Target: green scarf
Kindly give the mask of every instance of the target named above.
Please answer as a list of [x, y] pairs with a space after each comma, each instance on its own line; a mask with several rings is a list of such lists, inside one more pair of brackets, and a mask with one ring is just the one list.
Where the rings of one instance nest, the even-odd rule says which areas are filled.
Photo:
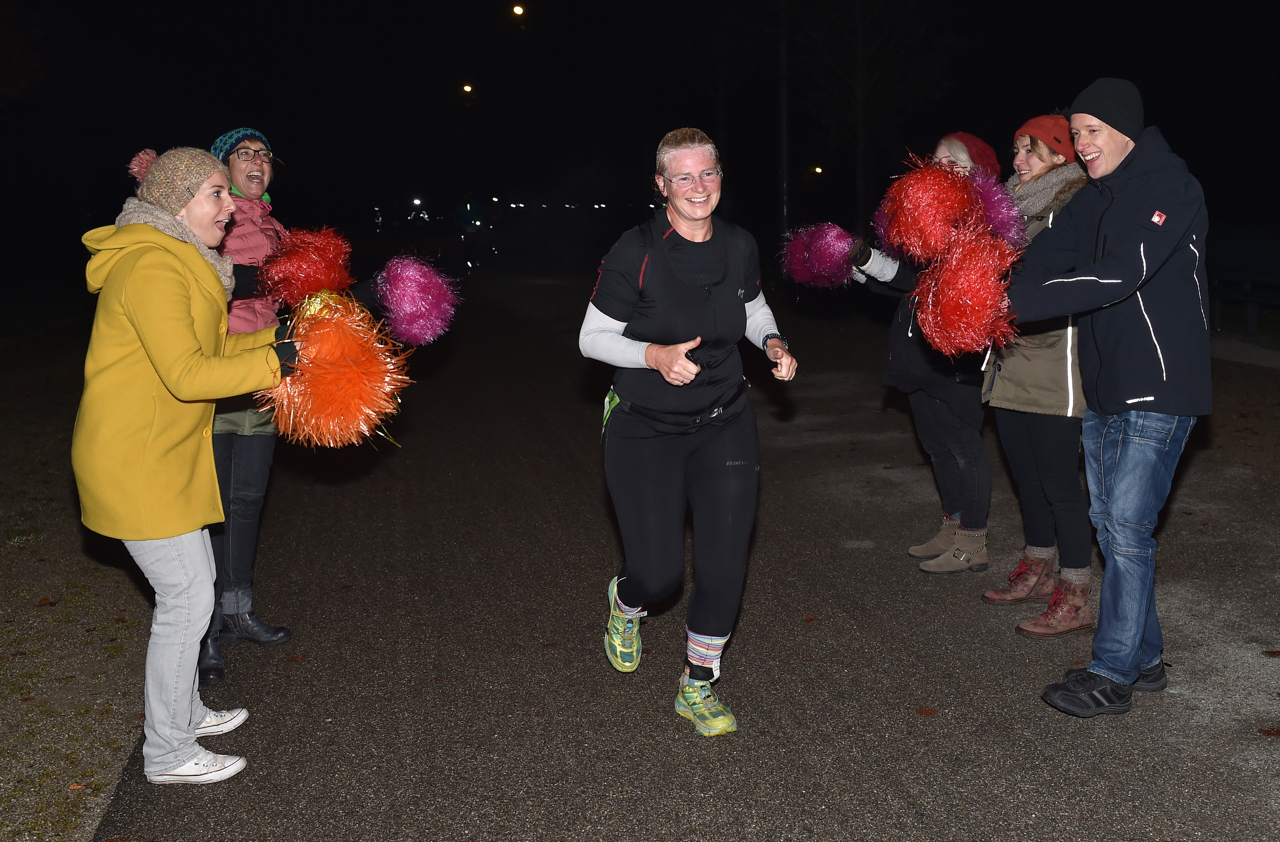
[[[243, 198], [249, 198], [236, 188], [234, 184], [230, 187], [232, 194]], [[271, 199], [269, 193], [265, 192], [264, 193], [261, 199], [264, 203], [271, 204]]]

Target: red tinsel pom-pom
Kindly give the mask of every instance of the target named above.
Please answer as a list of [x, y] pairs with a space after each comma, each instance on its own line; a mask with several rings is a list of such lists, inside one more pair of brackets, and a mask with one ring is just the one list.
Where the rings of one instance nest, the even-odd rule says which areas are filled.
[[992, 345], [1001, 347], [1011, 341], [1015, 334], [1006, 291], [1008, 284], [1006, 276], [1021, 255], [1020, 250], [992, 234], [985, 224], [970, 223], [958, 230], [943, 256], [919, 276], [915, 295], [917, 299], [917, 318], [926, 338], [935, 349], [949, 356], [984, 350]]
[[259, 272], [265, 293], [293, 307], [308, 296], [325, 291], [336, 293], [346, 290], [354, 282], [349, 273], [350, 243], [330, 228], [322, 228], [315, 231], [290, 229], [283, 236], [279, 247], [262, 266]]
[[981, 213], [981, 203], [968, 179], [953, 168], [936, 164], [925, 165], [914, 155], [911, 161], [915, 168], [899, 178], [890, 186], [882, 202], [882, 217], [885, 223], [884, 240], [918, 261], [931, 261], [941, 256], [955, 234], [957, 227], [977, 213]]
[[303, 301], [290, 338], [297, 343], [298, 353], [294, 373], [284, 378], [275, 387], [257, 393], [258, 404], [274, 409], [277, 428], [290, 442], [309, 446], [340, 447], [361, 442], [375, 432], [384, 419], [398, 410], [398, 393], [411, 382], [406, 373], [408, 352], [392, 341], [364, 307], [346, 296], [326, 295]]

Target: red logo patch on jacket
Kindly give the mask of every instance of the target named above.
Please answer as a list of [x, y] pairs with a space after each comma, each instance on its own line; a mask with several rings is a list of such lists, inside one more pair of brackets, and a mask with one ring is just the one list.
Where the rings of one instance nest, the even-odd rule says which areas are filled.
[[1151, 218], [1151, 221], [1157, 225], [1162, 226], [1166, 218], [1165, 214], [1157, 210]]

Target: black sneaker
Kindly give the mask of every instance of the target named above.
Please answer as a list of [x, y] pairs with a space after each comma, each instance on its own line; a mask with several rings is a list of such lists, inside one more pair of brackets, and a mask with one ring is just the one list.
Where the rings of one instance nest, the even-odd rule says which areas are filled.
[[[1163, 690], [1167, 687], [1168, 681], [1163, 660], [1141, 672], [1138, 678], [1131, 686], [1132, 690], [1140, 692], [1158, 692]], [[1065, 672], [1063, 678], [1064, 683], [1074, 676], [1086, 673], [1088, 668], [1074, 668]]]
[[1133, 685], [1120, 685], [1108, 678], [1099, 674], [1085, 671], [1081, 674], [1072, 676], [1062, 683], [1048, 685], [1042, 692], [1042, 697], [1047, 703], [1061, 711], [1077, 717], [1088, 718], [1101, 714], [1123, 714], [1128, 712], [1131, 706]]

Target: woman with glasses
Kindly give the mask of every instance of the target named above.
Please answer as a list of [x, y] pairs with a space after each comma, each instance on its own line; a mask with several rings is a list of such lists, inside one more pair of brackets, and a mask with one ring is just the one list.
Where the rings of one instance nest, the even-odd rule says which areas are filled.
[[[940, 574], [987, 570], [987, 522], [991, 493], [991, 471], [981, 436], [983, 420], [981, 354], [965, 354], [952, 359], [932, 348], [925, 340], [915, 314], [912, 296], [919, 270], [878, 250], [863, 246], [855, 261], [858, 280], [874, 279], [867, 289], [901, 298], [890, 329], [888, 361], [883, 382], [907, 394], [919, 442], [930, 456], [942, 506], [941, 528], [930, 541], [907, 548], [908, 556], [921, 560], [919, 567], [923, 572]], [[999, 178], [1000, 162], [989, 144], [968, 133], [956, 132], [941, 139], [934, 154], [935, 165], [950, 166], [965, 174], [979, 169]]]
[[665, 204], [650, 221], [625, 233], [603, 260], [579, 336], [582, 354], [616, 366], [613, 386], [606, 397], [603, 438], [606, 477], [625, 547], [623, 569], [608, 585], [609, 618], [604, 642], [607, 658], [615, 669], [628, 674], [639, 667], [642, 651], [639, 623], [645, 606], [671, 595], [683, 582], [685, 512], [692, 510], [694, 585], [688, 602], [686, 656], [674, 708], [706, 737], [736, 731], [736, 718], [711, 688], [719, 677], [721, 655], [739, 612], [757, 496], [760, 445], [737, 345], [744, 336], [774, 362], [773, 377], [792, 380], [797, 368], [761, 291], [758, 249], [751, 234], [713, 214], [721, 195], [722, 173], [718, 151], [709, 137], [697, 129], [686, 128], [668, 133], [657, 147], [655, 185]]
[[287, 373], [293, 350], [274, 328], [228, 337], [227, 305], [234, 283], [230, 261], [215, 253], [234, 212], [227, 169], [204, 149], [178, 148], [157, 157], [149, 150], [136, 157], [131, 170], [140, 180], [136, 198], [127, 200], [115, 224], [90, 231], [82, 239], [92, 256], [86, 271], [89, 290], [99, 296], [85, 366], [85, 382], [72, 439], [72, 459], [84, 524], [95, 532], [122, 540], [155, 591], [155, 608], [146, 658], [143, 767], [151, 783], [211, 783], [233, 776], [245, 767], [245, 758], [208, 752], [196, 740], [229, 732], [248, 719], [244, 708], [212, 712], [202, 703], [197, 687], [196, 663], [200, 637], [208, 626], [214, 602], [214, 559], [206, 524], [223, 520], [210, 440], [215, 398], [272, 387]]
[[[282, 644], [291, 638], [290, 629], [266, 624], [255, 615], [252, 590], [259, 522], [274, 452], [277, 433], [271, 414], [258, 410], [251, 393], [219, 401], [213, 425], [213, 447], [225, 521], [209, 528], [217, 568], [215, 611], [201, 648], [198, 672], [201, 686], [217, 685], [226, 678], [221, 646], [243, 639], [265, 646]], [[257, 269], [277, 247], [285, 228], [272, 217], [269, 190], [275, 159], [265, 135], [251, 128], [240, 128], [219, 136], [209, 151], [229, 168], [235, 213], [233, 222], [217, 251], [234, 261], [235, 287], [228, 317], [228, 331], [232, 334], [248, 333], [278, 325], [278, 303], [259, 291]]]

